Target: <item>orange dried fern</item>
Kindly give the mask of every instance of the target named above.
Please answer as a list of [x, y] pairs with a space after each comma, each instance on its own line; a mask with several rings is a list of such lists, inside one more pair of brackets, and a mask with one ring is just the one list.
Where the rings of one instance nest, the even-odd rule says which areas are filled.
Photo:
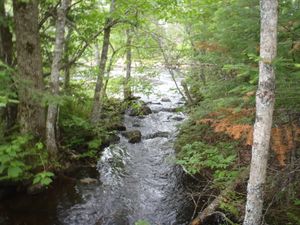
[[[235, 122], [243, 117], [248, 116], [253, 116], [255, 112], [255, 109], [246, 109], [236, 112], [232, 109], [224, 109], [217, 113], [215, 112], [208, 115], [209, 118], [202, 119], [196, 122], [199, 124], [205, 124], [209, 125], [214, 128], [215, 133], [221, 132], [225, 133], [235, 140], [244, 140], [244, 145], [252, 145], [253, 141], [253, 126], [248, 124], [235, 124]], [[284, 125], [280, 127], [272, 128], [271, 145], [271, 149], [276, 153], [276, 157], [278, 161], [280, 166], [285, 167], [286, 163], [287, 154], [295, 147], [297, 139], [299, 140], [300, 136], [300, 127], [295, 124], [290, 124], [288, 125]], [[221, 119], [217, 119], [222, 115], [224, 117]]]

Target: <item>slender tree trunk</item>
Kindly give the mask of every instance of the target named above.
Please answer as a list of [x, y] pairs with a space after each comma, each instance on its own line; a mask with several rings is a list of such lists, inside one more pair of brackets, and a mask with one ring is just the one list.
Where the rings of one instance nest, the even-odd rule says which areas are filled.
[[15, 78], [17, 82], [17, 86], [19, 98], [18, 117], [19, 117], [20, 129], [22, 133], [30, 133], [43, 138], [45, 131], [45, 111], [40, 102], [40, 96], [44, 90], [44, 86], [42, 74], [42, 62], [38, 24], [38, 0], [29, 0], [27, 1], [13, 0], [13, 6], [15, 26], [17, 56], [18, 74]]
[[132, 96], [132, 92], [130, 84], [131, 75], [132, 63], [132, 46], [131, 48], [132, 42], [132, 32], [131, 28], [130, 28], [126, 30], [127, 41], [126, 46], [126, 76], [124, 82], [124, 100], [127, 100], [131, 98]]
[[[4, 1], [0, 1], [0, 18], [1, 16], [2, 20], [0, 23], [0, 58], [3, 62], [9, 66], [12, 66], [13, 56], [13, 46], [12, 35], [9, 29], [8, 22], [8, 18], [5, 11], [5, 6]], [[16, 122], [17, 118], [17, 104], [12, 104], [8, 103], [5, 109], [5, 113], [6, 127], [7, 130], [14, 126]], [[11, 90], [16, 91], [14, 87], [14, 83], [12, 79], [11, 78], [9, 85], [11, 86]]]
[[70, 84], [70, 73], [71, 65], [69, 65], [70, 60], [69, 55], [69, 47], [71, 35], [73, 31], [73, 29], [71, 28], [69, 28], [67, 36], [65, 41], [64, 52], [65, 58], [64, 56], [65, 65], [66, 65], [64, 69], [64, 77], [65, 75], [64, 82], [64, 90], [67, 92], [69, 92]]
[[163, 57], [164, 60], [167, 68], [171, 76], [172, 80], [173, 80], [177, 90], [184, 100], [184, 101], [188, 102], [187, 98], [186, 97], [182, 91], [181, 90], [176, 80], [175, 72], [174, 71], [171, 67], [172, 66], [170, 62], [169, 63], [169, 59], [164, 49], [164, 47], [162, 43], [162, 42], [159, 37], [157, 38], [156, 38], [158, 42], [159, 47], [162, 53]]
[[106, 95], [107, 86], [110, 78], [110, 73], [112, 69], [114, 61], [114, 59], [120, 49], [123, 49], [121, 48], [120, 48], [116, 50], [112, 47], [112, 54], [109, 61], [106, 71], [106, 75], [104, 84], [103, 91], [106, 97], [107, 93]]
[[9, 29], [8, 24], [7, 15], [6, 17], [4, 1], [1, 1], [0, 4], [0, 18], [2, 18], [2, 20], [0, 23], [0, 41], [1, 39], [0, 46], [1, 44], [0, 49], [3, 51], [0, 51], [0, 55], [1, 59], [5, 63], [10, 66], [12, 65], [13, 52], [13, 48], [12, 35]]
[[190, 91], [187, 84], [183, 79], [181, 82], [181, 85], [183, 88], [184, 93], [187, 99], [187, 103], [190, 105], [193, 105], [194, 103], [194, 101], [190, 93]]
[[[99, 119], [102, 112], [104, 98], [106, 97], [106, 83], [107, 83], [105, 79], [107, 78], [107, 75], [106, 76], [105, 78], [105, 73], [107, 74], [107, 70], [106, 72], [104, 72], [102, 80], [102, 84], [100, 90], [100, 95], [99, 100], [100, 98], [98, 110]], [[98, 43], [97, 42], [95, 46], [96, 48], [96, 61], [98, 68], [101, 63], [101, 59], [100, 54]]]
[[258, 225], [261, 223], [263, 204], [263, 198], [264, 184], [266, 179], [266, 175], [268, 156], [270, 138], [275, 97], [274, 90], [275, 92], [275, 79], [274, 66], [271, 64], [276, 56], [277, 48], [277, 30], [278, 4], [277, 0], [260, 0], [261, 14], [261, 34], [260, 49], [259, 80], [258, 89], [256, 95], [256, 121], [254, 127], [252, 154], [250, 177], [248, 183], [247, 195], [246, 212], [243, 225]]
[[[111, 18], [107, 18], [107, 19], [104, 26], [104, 33], [101, 56], [99, 63], [99, 73], [97, 79], [94, 95], [93, 107], [92, 110], [91, 117], [91, 121], [92, 123], [96, 123], [98, 122], [100, 118], [101, 106], [102, 103], [101, 94], [103, 87], [103, 83], [105, 72], [106, 65], [109, 46], [110, 34], [111, 32], [112, 20]], [[114, 10], [114, 0], [111, 1], [110, 10], [111, 14]]]
[[[54, 50], [53, 60], [51, 70], [51, 80], [50, 84], [51, 92], [53, 96], [58, 97], [59, 95], [59, 88], [60, 64], [63, 57], [64, 41], [65, 26], [67, 9], [70, 3], [70, 0], [62, 0], [61, 5], [57, 10], [56, 33], [56, 38]], [[46, 139], [47, 149], [54, 158], [57, 153], [56, 127], [58, 114], [58, 104], [55, 102], [51, 102], [48, 107], [46, 127]]]

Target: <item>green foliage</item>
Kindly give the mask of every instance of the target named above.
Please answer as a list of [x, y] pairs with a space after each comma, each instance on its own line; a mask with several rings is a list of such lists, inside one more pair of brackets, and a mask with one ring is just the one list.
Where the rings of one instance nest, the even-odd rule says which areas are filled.
[[40, 184], [44, 186], [48, 186], [52, 181], [53, 176], [54, 178], [54, 173], [50, 172], [44, 171], [42, 172], [41, 172], [35, 175], [33, 180], [33, 184]]
[[89, 149], [93, 150], [94, 149], [98, 149], [101, 145], [101, 140], [96, 139], [92, 139], [94, 140], [88, 142], [88, 145]]
[[18, 180], [22, 179], [29, 178], [35, 173], [32, 171], [40, 166], [46, 166], [43, 164], [47, 156], [43, 144], [40, 142], [35, 142], [32, 136], [28, 135], [22, 135], [24, 136], [17, 135], [19, 136], [13, 137], [11, 141], [4, 143], [0, 144], [0, 180]]
[[205, 169], [210, 169], [214, 171], [213, 175], [216, 181], [221, 181], [228, 180], [228, 177], [235, 175], [234, 173], [228, 174], [226, 169], [230, 166], [235, 162], [236, 157], [233, 151], [234, 146], [224, 143], [220, 143], [216, 146], [209, 145], [202, 142], [194, 142], [194, 143], [183, 146], [180, 153], [180, 157], [176, 162], [181, 165], [191, 174], [198, 173]]
[[18, 104], [16, 103], [20, 102], [16, 99], [17, 97], [16, 93], [12, 91], [12, 87], [13, 85], [11, 76], [14, 71], [13, 68], [10, 67], [4, 63], [0, 60], [0, 109], [10, 103], [14, 104]]
[[239, 218], [240, 217], [242, 212], [240, 210], [240, 206], [244, 204], [244, 202], [243, 195], [240, 194], [236, 192], [231, 192], [227, 194], [226, 199], [228, 200], [221, 202], [220, 207], [223, 210], [227, 212], [228, 212], [233, 215], [237, 218]]
[[287, 224], [292, 224], [292, 223], [296, 225], [300, 225], [300, 216], [291, 212], [288, 212], [287, 215], [289, 219], [289, 220], [292, 222]]
[[10, 143], [4, 144], [0, 146], [0, 169], [1, 179], [16, 179], [21, 177], [24, 173], [27, 168], [24, 162], [24, 159], [28, 153], [24, 152], [24, 146], [33, 138], [29, 136], [19, 136]]

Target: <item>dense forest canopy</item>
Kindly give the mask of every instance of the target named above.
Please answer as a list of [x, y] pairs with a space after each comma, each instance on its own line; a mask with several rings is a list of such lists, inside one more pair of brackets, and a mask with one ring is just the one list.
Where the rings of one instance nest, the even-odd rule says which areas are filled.
[[[153, 79], [159, 79], [165, 73], [172, 80], [185, 105], [175, 110], [185, 112], [189, 116], [181, 125], [175, 142], [176, 164], [181, 165], [188, 174], [205, 180], [209, 187], [199, 186], [198, 202], [204, 195], [216, 195], [216, 199], [206, 198], [202, 212], [194, 215], [192, 224], [201, 224], [209, 216], [219, 214], [227, 224], [242, 224], [246, 210], [245, 224], [258, 224], [262, 219], [264, 224], [300, 224], [299, 212], [300, 198], [299, 186], [300, 94], [300, 0], [290, 0], [273, 1], [267, 0], [81, 0], [1, 0], [0, 5], [0, 190], [13, 186], [28, 190], [42, 190], [47, 187], [62, 173], [77, 164], [96, 164], [103, 149], [118, 140], [118, 132], [122, 131], [125, 112], [137, 117], [151, 114], [151, 109], [137, 97], [155, 94]], [[258, 202], [262, 203], [256, 214], [261, 214], [252, 223], [247, 211]], [[254, 188], [259, 189], [259, 200], [251, 201], [249, 196]], [[248, 191], [247, 210], [245, 208], [252, 146], [252, 165]], [[250, 183], [257, 181], [260, 173], [267, 173], [255, 187]], [[260, 172], [254, 171], [255, 161], [259, 166], [265, 165]], [[138, 142], [142, 139], [134, 137], [131, 142]], [[7, 197], [4, 191], [0, 198]], [[270, 156], [267, 164], [269, 147]]]

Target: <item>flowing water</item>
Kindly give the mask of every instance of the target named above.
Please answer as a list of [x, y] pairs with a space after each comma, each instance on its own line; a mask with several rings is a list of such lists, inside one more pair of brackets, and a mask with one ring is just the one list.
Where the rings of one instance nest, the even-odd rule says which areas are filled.
[[175, 87], [169, 76], [164, 76], [153, 79], [154, 91], [150, 97], [142, 96], [142, 98], [154, 112], [152, 114], [142, 117], [132, 117], [125, 114], [124, 123], [128, 130], [140, 130], [143, 136], [141, 143], [131, 144], [120, 134], [120, 142], [105, 149], [98, 163], [96, 177], [98, 182], [90, 184], [66, 184], [62, 182], [56, 184], [55, 189], [50, 189], [45, 195], [29, 196], [17, 196], [4, 206], [6, 211], [0, 218], [0, 224], [15, 225], [92, 225], [96, 224], [107, 225], [130, 225], [139, 220], [146, 220], [149, 224], [166, 225], [174, 224], [179, 225], [188, 224], [193, 213], [193, 204], [188, 194], [186, 183], [186, 176], [180, 167], [174, 164], [175, 153], [173, 147], [177, 126], [185, 116], [180, 112], [175, 112], [175, 108], [181, 106], [180, 96], [174, 91]]

